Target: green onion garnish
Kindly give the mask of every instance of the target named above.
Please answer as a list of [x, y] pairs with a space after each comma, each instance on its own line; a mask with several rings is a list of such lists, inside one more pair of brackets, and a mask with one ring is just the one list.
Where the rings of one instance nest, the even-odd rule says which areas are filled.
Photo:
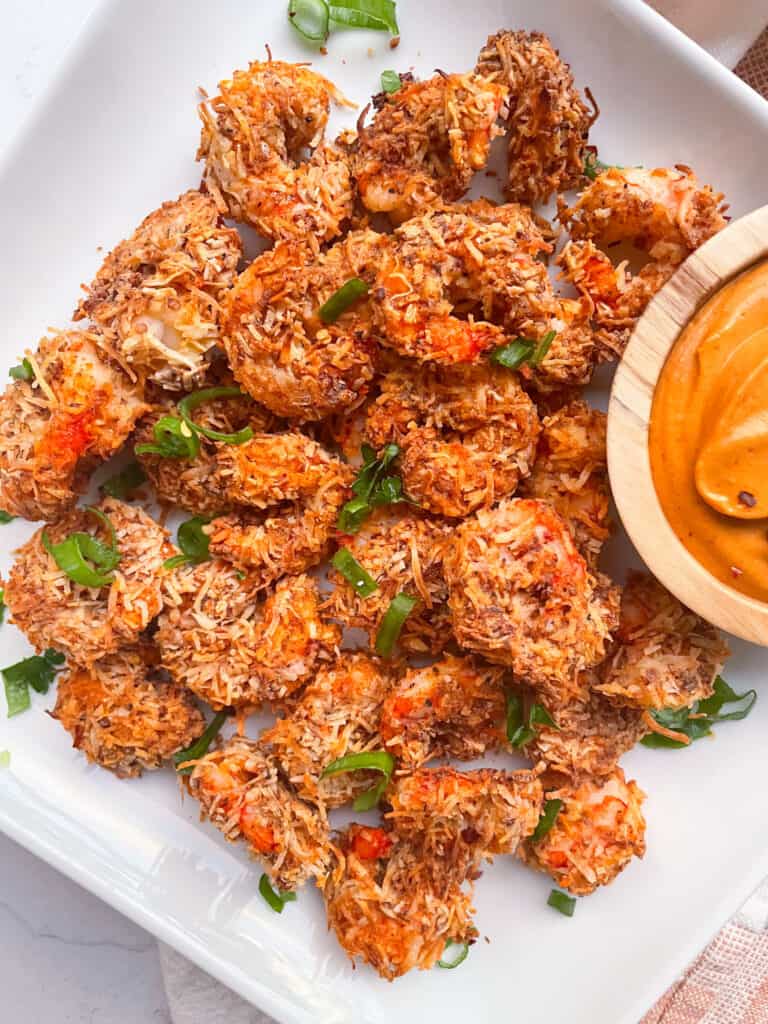
[[[457, 943], [452, 940], [448, 940], [444, 952], [443, 957], [437, 962], [437, 966], [444, 969], [453, 969], [459, 966], [467, 958], [469, 950], [469, 943]], [[445, 955], [454, 946], [459, 952], [452, 955], [450, 959], [445, 959]]]
[[381, 31], [388, 31], [393, 35], [399, 34], [399, 30], [396, 17], [396, 5], [394, 0], [328, 0], [329, 15], [332, 22], [350, 27], [371, 29]]
[[2, 750], [0, 753], [0, 769], [4, 770], [9, 768], [11, 763], [11, 754], [9, 750]]
[[532, 703], [529, 710], [527, 721], [523, 719], [523, 705], [522, 698], [516, 694], [507, 694], [507, 718], [506, 725], [507, 737], [512, 747], [522, 747], [536, 737], [536, 726], [545, 725], [555, 729], [559, 728], [544, 707], [537, 703]]
[[389, 657], [399, 637], [403, 624], [417, 603], [417, 599], [405, 593], [399, 593], [390, 603], [382, 619], [376, 636], [375, 645], [376, 652], [383, 657]]
[[554, 339], [556, 336], [556, 332], [551, 330], [544, 335], [536, 344], [534, 351], [528, 361], [531, 366], [539, 366], [548, 352]]
[[493, 349], [490, 356], [491, 361], [510, 370], [516, 370], [525, 363], [534, 366], [538, 366], [546, 355], [556, 335], [555, 331], [549, 331], [539, 340], [520, 337]]
[[132, 462], [121, 471], [104, 481], [99, 488], [101, 492], [115, 498], [123, 500], [145, 482], [147, 478], [145, 473], [139, 463]]
[[164, 564], [165, 568], [173, 568], [185, 564], [199, 564], [210, 559], [209, 547], [211, 538], [203, 531], [202, 527], [210, 522], [209, 517], [195, 516], [180, 524], [177, 531], [177, 543], [182, 553], [166, 560]]
[[285, 903], [297, 900], [296, 893], [288, 891], [278, 891], [273, 888], [267, 873], [262, 873], [259, 883], [259, 892], [272, 910], [278, 913], [282, 913]]
[[97, 517], [110, 533], [110, 544], [106, 545], [88, 533], [82, 532], [74, 532], [56, 545], [51, 542], [45, 529], [42, 534], [42, 546], [53, 558], [56, 564], [70, 579], [79, 584], [91, 588], [98, 588], [111, 584], [115, 578], [112, 572], [120, 562], [121, 557], [117, 546], [116, 535], [113, 525], [107, 516], [100, 510], [91, 506], [84, 506], [84, 510]]
[[200, 737], [185, 749], [177, 752], [173, 758], [177, 773], [181, 775], [186, 775], [192, 773], [194, 765], [185, 763], [197, 760], [207, 753], [211, 743], [220, 731], [228, 715], [228, 711], [219, 711], [214, 717]]
[[179, 417], [171, 416], [163, 416], [153, 426], [154, 443], [146, 443], [135, 445], [134, 450], [137, 455], [146, 454], [152, 454], [171, 459], [194, 459], [200, 451], [200, 443], [198, 435]]
[[214, 387], [196, 391], [182, 399], [178, 404], [178, 410], [186, 426], [197, 434], [202, 435], [210, 439], [233, 445], [240, 445], [253, 438], [253, 431], [251, 427], [247, 426], [236, 432], [222, 432], [199, 425], [192, 418], [192, 412], [202, 403], [213, 400], [243, 397], [243, 392], [237, 387]]
[[6, 611], [7, 607], [4, 600], [4, 588], [0, 588], [0, 626], [4, 623]]
[[[715, 679], [713, 696], [696, 702], [692, 706], [678, 709], [649, 710], [650, 714], [659, 725], [685, 737], [679, 741], [656, 732], [650, 732], [643, 737], [640, 742], [649, 748], [668, 748], [679, 749], [689, 746], [691, 742], [711, 734], [713, 725], [719, 722], [744, 719], [751, 711], [758, 696], [754, 689], [738, 694], [719, 676]], [[734, 710], [721, 714], [720, 712], [725, 704], [742, 704]]]
[[0, 524], [7, 524], [14, 520], [16, 517], [3, 510], [0, 510]]
[[381, 87], [383, 92], [390, 94], [397, 92], [402, 87], [402, 82], [399, 74], [393, 70], [386, 70], [381, 73]]
[[9, 376], [14, 379], [28, 381], [32, 380], [34, 376], [34, 372], [29, 359], [23, 358], [22, 363], [9, 369]]
[[369, 751], [345, 756], [334, 761], [323, 770], [321, 779], [342, 772], [361, 770], [374, 770], [383, 774], [380, 782], [356, 798], [353, 804], [353, 809], [360, 812], [369, 810], [378, 805], [379, 801], [389, 783], [394, 767], [394, 758], [387, 751]]
[[535, 843], [540, 841], [546, 836], [553, 826], [557, 817], [563, 805], [563, 801], [559, 799], [552, 799], [545, 802], [539, 821], [534, 831], [531, 836], [531, 841]]
[[559, 890], [553, 889], [550, 893], [547, 902], [547, 904], [557, 910], [565, 916], [572, 917], [574, 913], [576, 904], [576, 899]]
[[533, 703], [529, 713], [528, 724], [532, 727], [536, 725], [545, 725], [552, 728], [559, 729], [559, 728], [545, 708], [540, 703]]
[[397, 445], [392, 443], [385, 446], [378, 458], [375, 449], [364, 443], [361, 448], [363, 463], [351, 487], [355, 497], [346, 503], [341, 509], [338, 517], [337, 526], [342, 533], [356, 534], [375, 507], [411, 500], [403, 494], [401, 479], [395, 475], [382, 475], [401, 451]]
[[40, 693], [46, 693], [57, 672], [65, 662], [65, 656], [54, 649], [47, 649], [43, 655], [35, 655], [12, 665], [2, 670], [7, 707], [7, 716], [11, 717], [24, 711], [30, 707], [29, 687]]
[[331, 560], [333, 565], [360, 597], [367, 597], [379, 588], [375, 581], [360, 564], [345, 546], [337, 551]]
[[289, 0], [288, 11], [289, 21], [296, 31], [306, 39], [312, 42], [325, 43], [329, 33], [329, 10], [325, 0]]
[[319, 312], [320, 319], [327, 324], [334, 322], [353, 305], [368, 293], [368, 285], [362, 280], [358, 278], [352, 278], [343, 285], [320, 307]]

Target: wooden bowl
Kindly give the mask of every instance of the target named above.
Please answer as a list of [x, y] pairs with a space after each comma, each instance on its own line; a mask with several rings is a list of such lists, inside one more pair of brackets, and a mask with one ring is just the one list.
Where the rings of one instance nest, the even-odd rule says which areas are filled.
[[668, 354], [687, 322], [716, 291], [735, 276], [768, 257], [768, 205], [730, 224], [690, 256], [652, 301], [637, 324], [615, 376], [610, 397], [607, 440], [609, 472], [614, 499], [624, 525], [639, 554], [662, 583], [684, 603], [713, 624], [750, 641], [768, 646], [768, 604], [739, 593], [710, 574], [683, 546], [666, 519], [653, 484], [648, 444], [650, 416], [654, 389]]

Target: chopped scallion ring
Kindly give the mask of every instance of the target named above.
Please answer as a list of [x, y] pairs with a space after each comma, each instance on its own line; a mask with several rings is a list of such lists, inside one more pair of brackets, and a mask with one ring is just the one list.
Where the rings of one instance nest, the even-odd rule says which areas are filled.
[[322, 321], [327, 324], [333, 323], [344, 313], [368, 293], [368, 285], [362, 280], [358, 278], [351, 278], [334, 293], [330, 297], [319, 309], [319, 316]]
[[84, 510], [96, 516], [108, 530], [110, 535], [110, 545], [106, 545], [88, 533], [78, 531], [73, 533], [57, 544], [51, 542], [45, 529], [42, 534], [42, 545], [54, 560], [56, 564], [70, 579], [79, 584], [91, 588], [99, 588], [111, 584], [114, 579], [112, 572], [120, 562], [120, 554], [118, 549], [114, 527], [109, 518], [100, 510], [91, 506], [84, 506]]
[[343, 757], [334, 761], [323, 770], [321, 779], [342, 772], [361, 770], [373, 770], [382, 773], [382, 778], [380, 782], [356, 798], [353, 804], [353, 809], [360, 812], [369, 810], [378, 805], [380, 799], [389, 783], [394, 767], [394, 758], [386, 751], [368, 751]]
[[181, 775], [187, 775], [193, 771], [194, 765], [190, 763], [201, 758], [207, 753], [211, 743], [220, 731], [228, 715], [228, 711], [219, 711], [214, 717], [200, 737], [185, 749], [177, 752], [173, 758], [177, 773]]
[[200, 442], [197, 433], [190, 429], [184, 421], [178, 417], [172, 416], [163, 416], [155, 424], [153, 430], [155, 442], [139, 444], [134, 447], [136, 455], [147, 454], [152, 454], [171, 459], [194, 459], [200, 452]]
[[557, 817], [563, 805], [563, 801], [559, 799], [552, 799], [545, 802], [539, 821], [534, 831], [531, 836], [531, 842], [535, 843], [540, 841], [546, 836], [553, 826]]
[[534, 702], [531, 706], [528, 719], [528, 724], [532, 727], [536, 725], [544, 725], [559, 730], [559, 728], [554, 721], [543, 705]]
[[388, 94], [394, 93], [400, 90], [402, 83], [400, 75], [393, 70], [386, 70], [381, 73], [381, 85], [382, 91]]
[[532, 366], [538, 366], [544, 359], [556, 335], [555, 331], [549, 331], [539, 340], [520, 337], [493, 349], [490, 356], [491, 361], [510, 370], [516, 370], [526, 363]]
[[536, 726], [546, 726], [555, 729], [559, 728], [544, 707], [540, 704], [535, 702], [531, 704], [526, 721], [523, 716], [523, 700], [518, 694], [507, 694], [507, 720], [506, 724], [507, 738], [511, 745], [516, 748], [523, 746], [536, 737]]
[[34, 377], [34, 372], [31, 364], [28, 358], [23, 358], [22, 363], [9, 369], [9, 376], [16, 380], [31, 381]]
[[291, 24], [298, 33], [311, 42], [324, 43], [329, 35], [329, 10], [325, 0], [289, 0], [288, 11], [288, 17]]
[[555, 909], [565, 916], [572, 917], [574, 914], [576, 903], [576, 899], [559, 890], [553, 889], [550, 893], [547, 902], [549, 906]]
[[233, 445], [240, 445], [253, 438], [253, 431], [251, 427], [247, 426], [236, 432], [222, 432], [199, 425], [192, 418], [192, 411], [202, 403], [212, 400], [244, 397], [239, 387], [213, 387], [197, 391], [188, 395], [179, 402], [177, 407], [184, 422], [191, 431], [210, 439]]
[[[459, 966], [467, 958], [469, 951], [469, 943], [457, 943], [452, 940], [448, 940], [444, 952], [443, 957], [437, 962], [437, 966], [444, 969], [453, 969]], [[445, 959], [445, 954], [455, 947], [459, 952], [452, 955], [450, 959]]]
[[528, 361], [529, 365], [536, 366], [540, 365], [548, 352], [556, 335], [556, 331], [549, 331], [539, 340], [533, 352]]
[[182, 554], [171, 557], [164, 562], [164, 568], [173, 568], [185, 564], [199, 564], [210, 559], [209, 547], [211, 538], [201, 529], [211, 521], [208, 517], [200, 516], [194, 516], [180, 524], [177, 531], [177, 542]]
[[352, 587], [356, 594], [364, 598], [375, 592], [378, 588], [377, 584], [345, 546], [337, 551], [331, 560], [333, 565]]
[[278, 913], [282, 913], [286, 902], [291, 902], [297, 899], [296, 893], [288, 891], [277, 891], [273, 888], [268, 875], [263, 872], [259, 882], [259, 892], [272, 910]]
[[417, 603], [417, 599], [405, 593], [401, 592], [391, 601], [382, 619], [376, 636], [375, 647], [377, 653], [383, 657], [389, 657], [392, 653], [406, 619]]
[[0, 510], [0, 524], [7, 524], [13, 521], [16, 517], [7, 512], [3, 510]]

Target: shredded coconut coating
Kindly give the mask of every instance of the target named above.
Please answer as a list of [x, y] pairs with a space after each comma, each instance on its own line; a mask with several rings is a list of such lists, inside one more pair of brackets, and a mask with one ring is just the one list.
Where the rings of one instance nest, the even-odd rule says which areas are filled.
[[153, 669], [151, 649], [127, 648], [96, 662], [88, 668], [74, 666], [57, 680], [57, 700], [52, 716], [71, 734], [74, 747], [83, 752], [89, 761], [115, 773], [120, 778], [140, 776], [143, 770], [157, 769], [178, 751], [187, 748], [205, 730], [205, 722], [189, 692], [165, 680]]
[[331, 323], [323, 323], [318, 311], [350, 279], [359, 278], [371, 287], [383, 252], [389, 245], [388, 237], [369, 230], [354, 231], [320, 255], [315, 255], [307, 242], [280, 243], [258, 257], [239, 278], [227, 301], [222, 341], [235, 377], [254, 399], [280, 415], [303, 423], [352, 409], [364, 399], [374, 375], [378, 335], [373, 323], [370, 297], [361, 298]]
[[556, 306], [547, 269], [537, 256], [551, 251], [549, 226], [517, 203], [497, 206], [483, 199], [467, 204], [441, 207], [406, 222], [395, 230], [394, 244], [383, 256], [376, 281], [375, 312], [381, 326], [382, 342], [403, 355], [447, 364], [479, 361], [488, 350], [520, 335], [534, 338], [545, 334]]
[[271, 60], [251, 63], [247, 71], [235, 70], [231, 79], [219, 82], [219, 94], [200, 103], [198, 110], [202, 125], [198, 159], [205, 161], [203, 181], [221, 213], [252, 226], [270, 239], [311, 238], [316, 246], [339, 235], [353, 212], [353, 192], [347, 155], [335, 145], [322, 142], [332, 100], [338, 105], [351, 106], [332, 83], [305, 65]]
[[685, 707], [712, 694], [714, 681], [731, 652], [717, 629], [683, 605], [652, 576], [641, 573], [632, 573], [623, 592], [620, 621], [614, 649], [600, 671], [600, 678], [594, 688], [614, 700], [634, 706], [657, 709]]
[[396, 519], [385, 513], [372, 516], [356, 535], [339, 538], [354, 557], [377, 583], [377, 590], [363, 599], [334, 568], [329, 571], [328, 577], [334, 588], [324, 607], [328, 615], [345, 626], [365, 630], [372, 647], [382, 619], [393, 598], [404, 592], [419, 599], [417, 604], [404, 622], [398, 641], [400, 649], [413, 654], [440, 653], [450, 637], [450, 617], [446, 603], [447, 593], [442, 567], [445, 550], [452, 533], [447, 524], [424, 518], [414, 513], [405, 513]]
[[645, 821], [641, 810], [645, 795], [633, 781], [628, 782], [618, 765], [609, 776], [583, 782], [546, 793], [546, 799], [561, 799], [563, 803], [552, 828], [537, 844], [529, 840], [520, 846], [520, 855], [527, 864], [549, 874], [557, 885], [576, 895], [587, 895], [601, 885], [609, 884], [635, 857], [642, 858], [645, 852]]
[[578, 299], [555, 297], [554, 310], [549, 326], [554, 335], [541, 362], [534, 366], [524, 363], [519, 369], [520, 375], [537, 394], [537, 401], [549, 394], [565, 389], [580, 388], [589, 384], [597, 364], [615, 356], [614, 348], [607, 356], [601, 333], [593, 321], [593, 302], [583, 296]]
[[590, 408], [586, 402], [576, 399], [544, 419], [532, 473], [521, 485], [521, 494], [548, 502], [569, 525], [577, 548], [592, 569], [596, 568], [602, 547], [610, 534], [609, 504], [610, 498], [606, 449], [606, 415], [600, 411]]
[[569, 527], [549, 505], [536, 499], [504, 499], [494, 510], [481, 510], [458, 527], [443, 562], [454, 632], [459, 643], [494, 662], [510, 666], [518, 676], [560, 701], [579, 691], [577, 672], [603, 659], [610, 636], [618, 621], [618, 593], [590, 574], [585, 561], [575, 548]]
[[487, 751], [506, 746], [504, 669], [484, 664], [471, 656], [447, 655], [428, 667], [409, 669], [385, 699], [381, 713], [380, 730], [382, 741], [397, 760], [399, 769], [404, 771], [416, 768], [433, 758], [454, 757], [465, 761], [480, 757]]
[[166, 606], [158, 622], [156, 638], [163, 664], [177, 682], [189, 688], [214, 708], [258, 706], [263, 700], [280, 700], [296, 692], [322, 663], [332, 658], [340, 641], [340, 629], [324, 622], [319, 613], [319, 597], [316, 582], [305, 575], [285, 578], [263, 593], [258, 576], [242, 572], [219, 559], [191, 566], [183, 566], [167, 573], [164, 588]]
[[369, 964], [384, 978], [391, 981], [414, 968], [430, 970], [442, 956], [449, 939], [460, 943], [474, 941], [477, 933], [472, 923], [471, 892], [463, 887], [465, 869], [456, 870], [449, 862], [429, 862], [418, 845], [394, 837], [384, 829], [352, 824], [337, 840], [330, 874], [323, 890], [329, 927], [353, 962], [358, 958]]
[[141, 388], [117, 363], [102, 338], [94, 334], [74, 330], [43, 337], [36, 352], [26, 355], [34, 373], [33, 380], [15, 380], [0, 396], [0, 505], [6, 512], [33, 520], [52, 520], [66, 512], [86, 488], [90, 470], [118, 450], [146, 409]]
[[200, 804], [202, 818], [207, 818], [230, 841], [245, 840], [253, 856], [261, 861], [274, 886], [283, 891], [294, 891], [312, 878], [321, 883], [329, 867], [330, 851], [328, 826], [324, 814], [300, 800], [281, 779], [277, 762], [262, 750], [258, 743], [245, 737], [235, 736], [197, 762], [190, 777], [190, 791]]
[[41, 543], [44, 530], [53, 545], [77, 531], [89, 533], [108, 543], [104, 528], [97, 519], [82, 508], [76, 508], [34, 534], [19, 550], [5, 588], [4, 597], [16, 624], [38, 651], [51, 647], [67, 652], [78, 665], [88, 665], [126, 645], [134, 644], [159, 613], [163, 605], [163, 562], [174, 553], [167, 532], [141, 509], [113, 498], [104, 498], [96, 507], [108, 516], [114, 528], [121, 559], [113, 573], [114, 581], [99, 588], [88, 588], [73, 581], [60, 569]]
[[301, 695], [294, 709], [260, 737], [260, 745], [274, 755], [283, 772], [302, 799], [329, 809], [349, 803], [376, 784], [381, 777], [378, 772], [367, 770], [350, 771], [321, 778], [323, 770], [335, 760], [353, 754], [383, 749], [378, 727], [382, 703], [393, 684], [392, 670], [384, 663], [366, 654], [345, 652], [331, 665], [320, 668]]
[[129, 238], [121, 242], [110, 252], [74, 313], [75, 320], [88, 319], [97, 324], [123, 358], [141, 377], [149, 377], [165, 387], [174, 389], [192, 385], [204, 376], [214, 347], [219, 341], [221, 298], [234, 282], [243, 246], [237, 231], [224, 225], [213, 199], [193, 189], [149, 214]]
[[362, 202], [372, 212], [387, 213], [396, 224], [404, 221], [441, 200], [458, 200], [464, 195], [475, 173], [486, 165], [491, 142], [500, 132], [497, 122], [508, 91], [504, 85], [477, 74], [437, 74], [423, 82], [405, 80], [398, 91], [380, 97], [374, 117], [368, 125], [359, 125], [357, 138], [352, 147], [352, 170]]
[[588, 133], [597, 116], [597, 111], [590, 112], [575, 86], [569, 65], [563, 61], [547, 36], [541, 32], [501, 31], [489, 37], [479, 56], [476, 71], [506, 86], [509, 91], [507, 126], [508, 134], [508, 177], [505, 190], [511, 200], [530, 204], [546, 202], [555, 193], [574, 188], [582, 181]]

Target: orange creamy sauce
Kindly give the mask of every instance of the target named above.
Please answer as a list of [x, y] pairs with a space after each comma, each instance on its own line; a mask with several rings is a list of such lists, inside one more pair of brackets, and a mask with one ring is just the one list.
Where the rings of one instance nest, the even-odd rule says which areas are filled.
[[768, 602], [768, 262], [761, 263], [724, 286], [697, 314], [678, 339], [665, 364], [655, 391], [651, 415], [649, 449], [655, 487], [668, 522], [687, 549], [717, 578], [749, 596]]

